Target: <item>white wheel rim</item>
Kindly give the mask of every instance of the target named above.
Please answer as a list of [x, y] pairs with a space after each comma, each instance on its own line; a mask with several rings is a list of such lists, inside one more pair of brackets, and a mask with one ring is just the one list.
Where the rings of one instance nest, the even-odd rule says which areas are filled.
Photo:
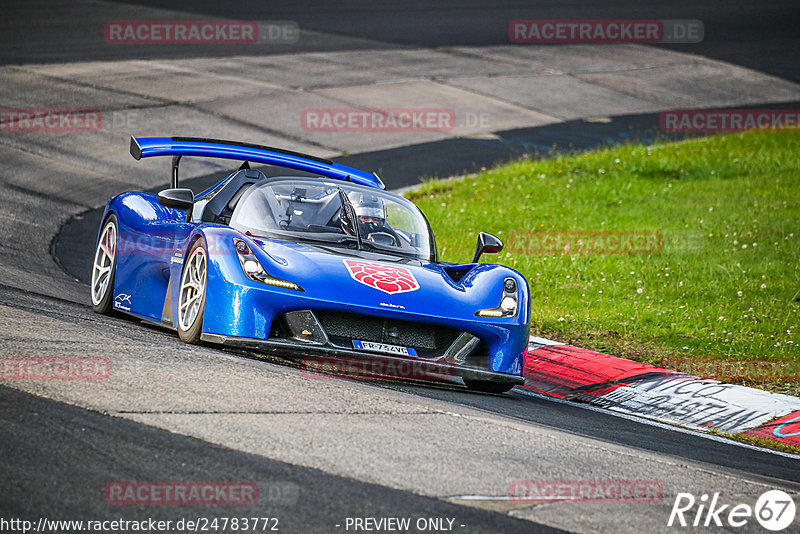
[[117, 251], [117, 230], [114, 221], [109, 221], [103, 229], [98, 243], [93, 265], [91, 287], [91, 294], [93, 305], [99, 305], [109, 290], [109, 283], [113, 274], [112, 271]]
[[206, 286], [206, 253], [202, 247], [198, 247], [193, 251], [188, 260], [182, 275], [178, 305], [178, 320], [181, 330], [186, 331], [191, 328], [199, 315]]

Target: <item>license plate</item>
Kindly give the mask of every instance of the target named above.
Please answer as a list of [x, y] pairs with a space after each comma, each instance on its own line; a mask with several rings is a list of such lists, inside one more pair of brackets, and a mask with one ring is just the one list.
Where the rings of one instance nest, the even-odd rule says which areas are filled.
[[398, 355], [417, 357], [418, 356], [416, 352], [413, 348], [368, 341], [353, 340], [353, 344], [356, 349], [386, 353]]

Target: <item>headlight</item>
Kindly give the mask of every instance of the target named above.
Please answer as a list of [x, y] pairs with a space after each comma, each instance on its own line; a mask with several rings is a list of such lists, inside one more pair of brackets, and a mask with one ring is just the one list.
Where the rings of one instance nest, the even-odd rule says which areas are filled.
[[269, 285], [286, 289], [304, 292], [304, 289], [295, 283], [280, 279], [269, 275], [252, 252], [246, 242], [238, 238], [234, 238], [234, 247], [236, 251], [238, 259], [244, 273], [249, 279]]
[[512, 278], [505, 278], [503, 286], [503, 295], [497, 308], [479, 310], [474, 314], [479, 317], [496, 318], [504, 318], [513, 317], [517, 314], [518, 306], [518, 293], [516, 280]]

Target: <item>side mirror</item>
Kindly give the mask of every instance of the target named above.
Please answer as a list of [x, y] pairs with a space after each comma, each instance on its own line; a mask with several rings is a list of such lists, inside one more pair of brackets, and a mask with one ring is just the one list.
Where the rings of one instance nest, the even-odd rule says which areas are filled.
[[482, 254], [486, 253], [495, 254], [500, 252], [503, 247], [503, 242], [495, 236], [481, 231], [478, 236], [476, 251], [472, 263], [477, 263]]
[[194, 199], [193, 192], [189, 189], [180, 188], [178, 189], [166, 189], [158, 193], [157, 198], [158, 202], [165, 207], [187, 211], [186, 221], [189, 222], [191, 218], [192, 209], [194, 205]]

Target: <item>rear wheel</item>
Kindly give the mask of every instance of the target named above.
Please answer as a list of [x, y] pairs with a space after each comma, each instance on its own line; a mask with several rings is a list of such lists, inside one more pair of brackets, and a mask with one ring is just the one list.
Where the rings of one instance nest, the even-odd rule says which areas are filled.
[[91, 297], [93, 310], [97, 313], [109, 314], [113, 311], [115, 270], [117, 257], [118, 237], [118, 225], [116, 216], [112, 212], [106, 220], [99, 238], [93, 263], [91, 285]]
[[178, 332], [181, 339], [186, 343], [199, 344], [203, 323], [203, 319], [207, 288], [207, 253], [202, 239], [197, 239], [191, 247], [184, 265], [180, 283], [178, 306]]
[[472, 390], [488, 393], [504, 393], [511, 390], [514, 386], [514, 383], [487, 381], [485, 380], [470, 380], [464, 379], [464, 382], [467, 387]]

